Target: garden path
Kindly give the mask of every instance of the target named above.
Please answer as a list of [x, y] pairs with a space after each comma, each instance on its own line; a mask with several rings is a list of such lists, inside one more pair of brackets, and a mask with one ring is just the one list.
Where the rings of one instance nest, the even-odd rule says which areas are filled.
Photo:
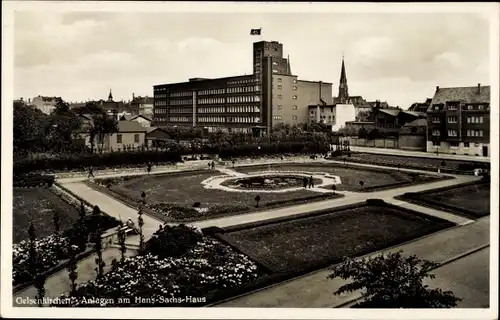
[[440, 159], [459, 160], [471, 161], [484, 162], [490, 162], [490, 158], [486, 157], [474, 156], [459, 155], [447, 154], [439, 154], [416, 151], [411, 151], [396, 149], [391, 149], [370, 147], [366, 147], [350, 146], [350, 150], [354, 152], [359, 152], [379, 154], [395, 155], [399, 156], [418, 157], [423, 157]]
[[[270, 307], [293, 308], [329, 308], [349, 305], [360, 297], [359, 291], [337, 296], [332, 293], [349, 282], [338, 278], [330, 280], [326, 278], [330, 273], [326, 268], [304, 276], [282, 283], [214, 305], [218, 307], [256, 307], [265, 308]], [[490, 242], [490, 217], [485, 217], [467, 225], [455, 227], [391, 248], [367, 255], [369, 257], [381, 253], [396, 252], [402, 249], [405, 255], [415, 254], [420, 258], [430, 260], [440, 264], [444, 264], [465, 256], [481, 248], [487, 247]], [[471, 271], [467, 267], [458, 266], [453, 269], [458, 278], [468, 278]], [[472, 292], [477, 290], [484, 291], [484, 285], [479, 284], [480, 288], [476, 288], [477, 284], [473, 280], [463, 284], [462, 292], [468, 289]], [[445, 281], [440, 285], [446, 285], [441, 289], [449, 291], [450, 282]], [[436, 273], [443, 273], [439, 270], [446, 267], [442, 266], [436, 269]]]
[[[431, 183], [376, 192], [364, 193], [346, 192], [343, 198], [321, 201], [279, 209], [241, 215], [192, 223], [193, 225], [201, 228], [211, 226], [227, 227], [228, 226], [287, 216], [361, 202], [369, 198], [376, 198], [390, 200], [395, 196], [407, 192], [415, 192], [478, 180], [478, 177], [470, 176], [456, 176], [456, 179], [440, 181]], [[59, 179], [58, 182], [71, 191], [92, 204], [97, 205], [106, 213], [118, 219], [126, 219], [130, 217], [135, 221], [137, 220], [137, 210], [107, 195], [101, 193], [82, 183], [87, 178], [85, 176]], [[55, 297], [69, 290], [69, 281], [66, 271], [61, 271], [48, 278], [45, 286], [48, 297]], [[92, 280], [95, 274], [95, 255], [92, 255], [78, 263], [80, 280]], [[147, 215], [143, 215], [144, 221], [144, 235], [146, 242], [163, 222]], [[109, 247], [104, 250], [103, 256], [106, 265], [110, 265], [112, 260], [119, 257], [118, 248]], [[195, 165], [180, 167], [169, 166], [165, 171], [158, 169], [153, 173], [172, 172], [186, 170], [198, 169], [203, 166], [199, 163]], [[35, 287], [29, 287], [15, 295], [15, 297], [34, 297], [36, 293]], [[138, 243], [138, 237], [131, 237], [126, 240], [129, 248], [137, 247]], [[310, 281], [302, 290], [309, 291], [313, 294], [321, 293], [321, 289], [316, 290], [316, 285], [313, 286], [315, 292], [311, 292]], [[99, 177], [111, 177], [131, 174], [129, 173], [99, 175]], [[433, 250], [444, 250], [440, 247], [430, 244]], [[333, 288], [330, 282], [327, 289], [330, 296]], [[451, 214], [439, 213], [446, 215], [450, 219]], [[309, 300], [309, 306], [315, 306]], [[461, 224], [470, 223], [463, 220]], [[141, 175], [142, 171], [134, 174]], [[474, 227], [477, 223], [469, 224]], [[267, 300], [274, 301], [267, 296]], [[322, 160], [310, 160], [316, 162]], [[363, 166], [379, 167], [371, 165]], [[284, 299], [290, 299], [285, 295]], [[278, 159], [277, 163], [282, 163]], [[327, 295], [323, 291], [323, 296]]]

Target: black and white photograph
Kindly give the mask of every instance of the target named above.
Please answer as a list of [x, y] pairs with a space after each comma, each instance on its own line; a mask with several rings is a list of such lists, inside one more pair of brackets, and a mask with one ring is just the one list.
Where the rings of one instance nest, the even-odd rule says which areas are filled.
[[153, 2], [3, 1], [2, 8], [2, 116], [1, 315], [6, 317], [175, 318], [287, 319], [498, 319], [499, 31], [500, 5], [496, 3], [433, 3]]

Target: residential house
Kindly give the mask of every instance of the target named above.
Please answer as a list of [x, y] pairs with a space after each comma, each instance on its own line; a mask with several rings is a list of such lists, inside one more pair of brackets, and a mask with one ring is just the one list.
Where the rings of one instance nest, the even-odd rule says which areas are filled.
[[414, 111], [418, 112], [427, 113], [427, 111], [432, 102], [432, 98], [427, 98], [425, 102], [421, 103], [417, 102], [412, 104], [408, 110], [409, 111]]
[[55, 109], [58, 102], [61, 101], [61, 97], [50, 97], [42, 96], [38, 95], [40, 96], [35, 97], [31, 100], [31, 104], [36, 108], [40, 110], [44, 113], [48, 115], [49, 114]]
[[436, 87], [436, 91], [427, 112], [428, 123], [427, 142], [427, 152], [458, 154], [463, 155], [471, 155], [489, 157], [491, 152], [490, 147], [490, 86], [483, 86], [479, 85], [471, 87], [456, 87], [444, 88]]
[[108, 148], [111, 150], [118, 150], [126, 148], [137, 148], [146, 145], [146, 137], [147, 129], [140, 124], [139, 122], [135, 121], [128, 121], [118, 121], [118, 133], [113, 134], [108, 137]]
[[345, 126], [347, 122], [355, 121], [355, 109], [354, 105], [350, 104], [340, 104], [330, 105], [324, 104], [326, 105], [309, 105], [309, 123], [314, 122], [326, 124], [330, 128], [333, 133]]

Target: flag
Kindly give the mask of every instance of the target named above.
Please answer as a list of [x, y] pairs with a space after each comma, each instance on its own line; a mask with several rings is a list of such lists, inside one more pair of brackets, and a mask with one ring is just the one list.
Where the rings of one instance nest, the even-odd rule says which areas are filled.
[[261, 35], [261, 28], [257, 29], [251, 29], [250, 34], [251, 35]]
[[325, 106], [328, 104], [321, 98], [320, 97], [320, 101], [324, 107]]

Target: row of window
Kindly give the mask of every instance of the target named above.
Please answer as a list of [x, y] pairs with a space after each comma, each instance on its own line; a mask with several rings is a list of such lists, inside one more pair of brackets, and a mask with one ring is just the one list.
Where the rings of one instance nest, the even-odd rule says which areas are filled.
[[[282, 99], [282, 95], [280, 94], [276, 96], [278, 100], [279, 99]], [[294, 96], [291, 98], [296, 99], [298, 98], [297, 95], [292, 95]]]
[[260, 107], [256, 106], [230, 106], [226, 107], [226, 112], [229, 113], [243, 113], [260, 112]]
[[[284, 89], [283, 88], [282, 85], [277, 85], [277, 89], [280, 90]], [[297, 90], [297, 86], [293, 86], [292, 88], [295, 92]]]
[[223, 103], [225, 102], [225, 98], [221, 97], [217, 97], [213, 98], [202, 98], [197, 100], [197, 103], [200, 104], [214, 104]]
[[197, 120], [198, 122], [202, 122], [217, 123], [225, 122], [225, 117], [221, 116], [201, 116], [203, 117], [198, 117]]
[[280, 115], [274, 115], [273, 118], [273, 120], [282, 120], [282, 116]]
[[207, 90], [202, 90], [198, 91], [198, 95], [202, 95], [215, 94], [224, 94], [224, 89], [205, 89]]
[[192, 118], [190, 117], [169, 117], [169, 122], [192, 122]]
[[484, 120], [483, 116], [468, 116], [467, 119], [467, 123], [483, 123], [484, 121]]
[[257, 86], [236, 87], [227, 88], [227, 93], [242, 93], [258, 91], [260, 90], [260, 86], [256, 85]]
[[[282, 82], [282, 78], [277, 78], [277, 82], [281, 83]], [[298, 82], [297, 81], [296, 79], [293, 79], [293, 82], [294, 84]]]
[[170, 93], [170, 97], [181, 97], [192, 96], [192, 92], [190, 91], [186, 91], [188, 92], [172, 92]]
[[[170, 108], [170, 113], [191, 113], [193, 112], [192, 108]], [[166, 112], [166, 109], [165, 110]]]
[[[123, 140], [123, 138], [122, 134], [117, 134], [117, 144], [121, 144]], [[138, 134], [134, 134], [134, 143], [139, 143], [140, 141], [140, 135]]]
[[[484, 117], [482, 116], [468, 116], [467, 119], [467, 123], [483, 123], [484, 121]], [[458, 117], [456, 116], [451, 116], [447, 117], [447, 122], [450, 123], [457, 123], [458, 119]], [[440, 123], [440, 118], [438, 117], [432, 117], [432, 123]]]
[[[283, 108], [283, 105], [277, 105], [277, 109], [280, 110], [284, 109]], [[298, 107], [297, 105], [293, 105], [292, 109], [295, 110], [299, 109], [298, 108]]]
[[167, 101], [165, 100], [155, 100], [154, 103], [155, 106], [165, 106], [167, 105]]
[[154, 109], [154, 113], [157, 114], [165, 114], [167, 113], [167, 109], [161, 108], [163, 109], [155, 108]]
[[[451, 141], [453, 142], [449, 142], [449, 146], [452, 147], [459, 147], [459, 142], [455, 141]], [[463, 146], [464, 148], [468, 148], [470, 147], [470, 143], [468, 142], [463, 142]], [[441, 143], [438, 141], [433, 141], [433, 146], [440, 146]], [[474, 143], [475, 147], [479, 147], [481, 145], [478, 143]]]
[[242, 80], [230, 81], [226, 83], [228, 84], [246, 84], [251, 83], [254, 81], [251, 79], [247, 79], [246, 80]]
[[260, 121], [260, 117], [227, 117], [227, 122], [232, 123], [259, 123]]
[[198, 108], [197, 111], [199, 113], [224, 113], [225, 111], [225, 107], [204, 107], [202, 108]]
[[[470, 137], [483, 137], [483, 130], [467, 130], [467, 136]], [[451, 137], [457, 137], [458, 135], [458, 131], [454, 129], [450, 129], [449, 131], [448, 129], [448, 136]], [[432, 135], [435, 136], [440, 136], [440, 131], [439, 129], [435, 129], [432, 131]]]
[[155, 94], [155, 99], [164, 98], [168, 97], [167, 96], [167, 94], [165, 93], [161, 93], [163, 94]]
[[193, 99], [184, 99], [182, 100], [170, 100], [169, 106], [170, 105], [192, 105], [193, 103]]
[[260, 102], [260, 96], [256, 95], [252, 95], [254, 96], [241, 96], [231, 97], [227, 97], [227, 103], [235, 103], [254, 102]]
[[[486, 110], [484, 109], [488, 106], [486, 105], [474, 105], [468, 104], [470, 105], [466, 105], [466, 109], [469, 110]], [[459, 105], [455, 104], [450, 104], [446, 106], [448, 110], [458, 110]], [[441, 105], [434, 105], [433, 108], [433, 110], [441, 110], [443, 106]]]

